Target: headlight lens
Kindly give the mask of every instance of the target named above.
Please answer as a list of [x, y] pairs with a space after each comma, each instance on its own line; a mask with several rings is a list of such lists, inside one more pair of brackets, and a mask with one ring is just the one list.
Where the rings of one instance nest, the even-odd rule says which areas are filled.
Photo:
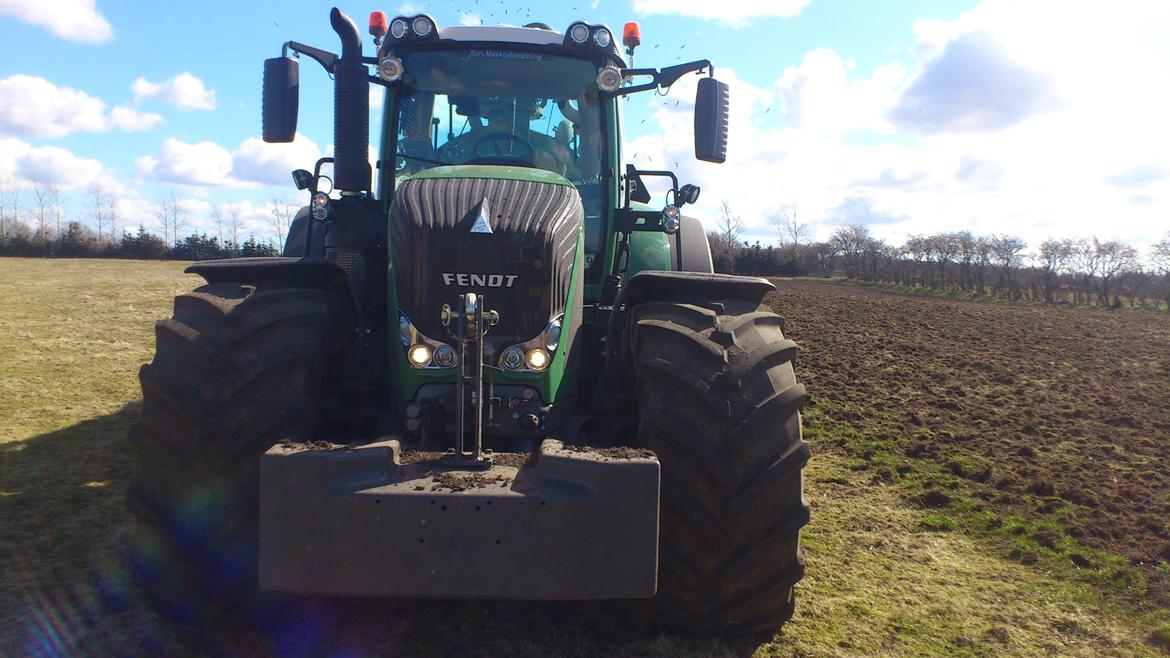
[[402, 39], [406, 34], [408, 29], [408, 25], [406, 20], [402, 18], [396, 18], [391, 24], [389, 30], [392, 37], [396, 39]]
[[537, 348], [528, 352], [526, 356], [527, 365], [531, 370], [538, 371], [542, 371], [549, 365], [551, 358], [548, 352], [541, 348]]
[[543, 338], [545, 346], [551, 351], [555, 351], [559, 343], [559, 339], [561, 334], [561, 330], [562, 318], [557, 318], [551, 322], [545, 330]]
[[589, 30], [587, 26], [583, 24], [576, 24], [570, 28], [569, 35], [574, 42], [578, 44], [585, 44], [589, 37]]
[[620, 88], [623, 80], [621, 71], [616, 66], [608, 65], [599, 69], [596, 81], [600, 89], [607, 92], [613, 92]]
[[402, 78], [404, 71], [404, 66], [399, 58], [388, 56], [381, 59], [378, 65], [378, 69], [380, 77], [388, 82], [395, 82]]
[[456, 351], [451, 345], [444, 344], [437, 348], [433, 355], [433, 361], [434, 365], [443, 368], [451, 368], [456, 365], [457, 357]]
[[608, 48], [612, 42], [612, 36], [608, 29], [604, 28], [600, 28], [594, 34], [594, 41], [596, 45], [602, 48]]
[[411, 346], [407, 351], [407, 355], [411, 365], [417, 368], [425, 368], [431, 362], [432, 354], [431, 348], [428, 345], [420, 343]]
[[420, 16], [415, 18], [412, 25], [412, 29], [415, 34], [420, 37], [424, 37], [429, 36], [433, 29], [433, 25], [430, 20], [422, 16]]
[[524, 366], [525, 358], [523, 351], [519, 347], [513, 346], [504, 350], [501, 360], [502, 365], [509, 370], [517, 370]]

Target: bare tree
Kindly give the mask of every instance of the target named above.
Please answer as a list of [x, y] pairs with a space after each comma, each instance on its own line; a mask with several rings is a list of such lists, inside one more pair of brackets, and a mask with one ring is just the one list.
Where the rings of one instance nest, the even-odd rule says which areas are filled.
[[118, 243], [121, 237], [118, 233], [120, 214], [116, 201], [111, 194], [108, 200], [107, 210], [106, 212], [110, 229], [111, 243]]
[[830, 240], [837, 254], [842, 257], [847, 277], [852, 278], [858, 278], [863, 272], [863, 259], [868, 247], [872, 240], [868, 227], [857, 224], [837, 228]]
[[10, 210], [12, 214], [10, 216], [12, 222], [5, 232], [14, 235], [20, 230], [21, 221], [20, 214], [24, 204], [23, 192], [22, 188], [12, 181], [0, 187], [5, 204]]
[[273, 194], [271, 198], [271, 207], [270, 212], [277, 238], [277, 249], [283, 249], [285, 235], [291, 224], [297, 210], [296, 204], [287, 198]]
[[1117, 241], [1099, 242], [1095, 236], [1092, 240], [1096, 256], [1096, 273], [1099, 283], [1099, 304], [1106, 306], [1110, 305], [1109, 295], [1113, 281], [1118, 275], [1135, 267], [1137, 263], [1137, 251], [1131, 246]]
[[1053, 303], [1055, 290], [1059, 275], [1065, 269], [1072, 254], [1073, 244], [1070, 240], [1058, 240], [1050, 238], [1041, 243], [1038, 251], [1034, 258], [1037, 263], [1041, 278], [1041, 291], [1045, 302]]
[[48, 191], [44, 183], [38, 180], [33, 183], [33, 192], [36, 206], [35, 207], [36, 230], [35, 237], [38, 241], [44, 244], [51, 242], [51, 236], [48, 235], [48, 224], [50, 216], [50, 200]]
[[54, 233], [58, 238], [62, 235], [61, 230], [61, 221], [63, 213], [63, 208], [60, 189], [56, 183], [51, 183], [47, 185], [51, 207], [53, 212], [55, 227]]
[[795, 247], [800, 247], [803, 241], [807, 239], [811, 231], [809, 223], [798, 222], [797, 206], [789, 205], [782, 208], [780, 213], [771, 217], [770, 221], [777, 233], [779, 246], [791, 245]]
[[220, 206], [213, 206], [212, 215], [216, 227], [217, 235], [217, 239], [221, 247], [224, 245], [224, 213]]
[[722, 243], [726, 251], [729, 272], [734, 273], [734, 261], [740, 245], [744, 228], [744, 224], [741, 216], [734, 212], [729, 202], [725, 200], [721, 202], [721, 211], [718, 229]]
[[241, 209], [238, 203], [234, 202], [228, 204], [228, 217], [231, 239], [233, 247], [238, 251], [240, 243], [240, 234], [242, 227]]
[[1150, 260], [1155, 270], [1161, 274], [1165, 281], [1164, 296], [1164, 300], [1167, 305], [1168, 310], [1170, 310], [1170, 231], [1162, 239], [1151, 247], [1150, 254]]
[[160, 220], [164, 233], [164, 241], [173, 246], [177, 245], [180, 231], [184, 228], [188, 212], [187, 208], [182, 202], [174, 189], [170, 189], [167, 194], [157, 205], [155, 211], [156, 218]]
[[99, 182], [95, 182], [87, 188], [90, 204], [90, 213], [93, 220], [97, 235], [99, 246], [104, 239], [104, 229], [107, 217], [107, 210], [109, 203], [109, 192], [105, 185]]

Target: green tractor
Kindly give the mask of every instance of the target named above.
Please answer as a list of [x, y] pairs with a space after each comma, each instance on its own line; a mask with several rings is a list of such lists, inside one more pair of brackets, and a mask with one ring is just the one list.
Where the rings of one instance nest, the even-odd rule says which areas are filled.
[[[207, 284], [175, 299], [173, 318], [158, 322], [156, 357], [141, 369], [144, 411], [130, 434], [138, 463], [129, 498], [136, 521], [130, 552], [137, 576], [154, 601], [177, 615], [207, 609], [252, 610], [278, 593], [368, 597], [563, 600], [628, 599], [642, 624], [699, 633], [774, 633], [793, 613], [793, 587], [803, 574], [798, 535], [809, 518], [801, 471], [809, 456], [798, 414], [807, 392], [794, 378], [795, 344], [783, 336], [784, 320], [761, 303], [774, 286], [764, 279], [715, 274], [704, 229], [679, 209], [700, 193], [668, 172], [622, 166], [622, 97], [667, 88], [686, 74], [701, 74], [694, 102], [695, 156], [710, 163], [724, 161], [728, 128], [728, 90], [705, 60], [658, 69], [632, 68], [607, 27], [574, 21], [563, 34], [544, 25], [440, 28], [430, 16], [370, 17], [377, 55], [365, 56], [355, 22], [333, 8], [330, 23], [342, 42], [340, 56], [292, 41], [264, 66], [263, 136], [270, 143], [294, 139], [300, 56], [318, 61], [334, 79], [335, 154], [292, 176], [311, 201], [297, 216], [281, 257], [200, 262], [187, 268]], [[384, 93], [379, 161], [369, 157], [370, 85]], [[667, 178], [666, 207], [648, 205], [650, 176]], [[622, 36], [630, 62], [641, 37], [630, 23]]]

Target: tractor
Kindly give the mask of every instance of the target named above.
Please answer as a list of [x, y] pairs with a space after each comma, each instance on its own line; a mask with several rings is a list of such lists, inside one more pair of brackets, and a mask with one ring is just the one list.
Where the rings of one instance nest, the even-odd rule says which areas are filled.
[[[728, 139], [729, 92], [706, 59], [657, 69], [632, 67], [641, 29], [627, 23], [620, 48], [610, 27], [577, 20], [560, 33], [547, 25], [440, 27], [430, 15], [370, 17], [376, 54], [366, 57], [356, 23], [334, 7], [329, 20], [341, 42], [340, 55], [292, 41], [263, 66], [262, 133], [268, 143], [290, 142], [296, 134], [300, 58], [316, 60], [334, 80], [334, 154], [292, 174], [310, 200], [294, 220], [281, 256], [200, 262], [186, 268], [207, 283], [174, 299], [173, 316], [157, 323], [154, 360], [140, 369], [143, 409], [130, 434], [137, 465], [127, 499], [135, 519], [129, 553], [137, 578], [153, 602], [179, 615], [205, 609], [251, 611], [273, 597], [319, 596], [424, 599], [629, 600], [632, 618], [649, 627], [722, 635], [772, 633], [793, 615], [793, 588], [805, 570], [798, 539], [809, 516], [801, 472], [809, 457], [798, 412], [808, 396], [794, 376], [795, 343], [784, 337], [785, 322], [762, 302], [775, 286], [766, 279], [716, 274], [701, 221], [681, 212], [701, 191], [668, 171], [647, 171], [622, 163], [622, 101], [632, 93], [665, 92], [683, 76], [698, 75], [693, 111], [695, 158], [722, 164]], [[370, 158], [370, 87], [384, 95], [377, 160]], [[664, 191], [665, 203], [650, 205], [653, 187]]]

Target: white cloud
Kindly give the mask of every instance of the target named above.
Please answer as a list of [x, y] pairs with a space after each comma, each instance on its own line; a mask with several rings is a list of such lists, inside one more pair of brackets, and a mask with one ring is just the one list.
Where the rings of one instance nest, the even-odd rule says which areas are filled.
[[322, 155], [320, 148], [311, 140], [298, 133], [293, 142], [285, 144], [268, 144], [257, 138], [246, 139], [237, 149], [231, 150], [208, 140], [193, 144], [172, 138], [165, 140], [157, 153], [140, 157], [135, 160], [136, 170], [147, 179], [190, 186], [245, 188], [255, 188], [267, 185], [285, 187], [291, 187], [290, 171], [300, 168], [310, 168]]
[[34, 147], [18, 138], [0, 139], [0, 180], [23, 186], [36, 182], [57, 184], [61, 189], [71, 189], [85, 186], [96, 180], [109, 177], [100, 161], [79, 156], [65, 149], [53, 146]]
[[481, 25], [483, 21], [479, 14], [469, 12], [460, 15], [460, 24], [464, 26], [476, 26]]
[[741, 0], [719, 3], [708, 0], [634, 0], [633, 7], [634, 11], [642, 15], [669, 14], [721, 21], [737, 27], [746, 25], [751, 19], [769, 17], [789, 18], [797, 16], [812, 0]]
[[108, 123], [112, 126], [126, 132], [149, 131], [165, 122], [159, 114], [141, 112], [136, 109], [124, 106], [116, 106], [109, 112]]
[[100, 132], [115, 128], [125, 131], [149, 130], [164, 122], [161, 116], [120, 106], [107, 113], [103, 101], [78, 90], [54, 84], [43, 78], [17, 74], [0, 80], [0, 134], [19, 136], [57, 138], [76, 132]]
[[232, 168], [232, 155], [228, 150], [210, 141], [204, 141], [194, 144], [187, 143], [173, 138], [167, 138], [157, 155], [140, 157], [135, 160], [136, 169], [142, 174], [159, 181], [190, 185], [225, 186], [232, 185], [233, 181], [229, 178]]
[[[769, 84], [750, 85], [720, 67], [719, 77], [732, 83], [732, 129], [727, 164], [711, 165], [694, 162], [690, 127], [692, 86], [677, 85], [668, 99], [631, 100], [655, 105], [653, 134], [640, 137], [626, 147], [640, 167], [677, 169], [682, 180], [705, 187], [698, 208], [688, 210], [715, 228], [720, 199], [728, 199], [747, 222], [751, 238], [773, 239], [767, 219], [785, 206], [796, 205], [801, 219], [817, 225], [823, 239], [842, 221], [868, 222], [878, 236], [899, 244], [908, 234], [969, 229], [978, 233], [1014, 233], [1035, 244], [1046, 237], [1088, 235], [1146, 243], [1165, 231], [1170, 189], [1170, 87], [1156, 83], [1170, 67], [1170, 5], [1122, 3], [1105, 14], [1086, 6], [1052, 2], [1020, 3], [990, 0], [954, 22], [919, 22], [911, 52], [919, 62], [911, 71], [894, 62], [879, 67], [850, 67], [836, 51], [813, 50]], [[969, 67], [989, 66], [1002, 74], [999, 79], [988, 79]], [[1007, 93], [991, 93], [1008, 83], [1018, 85]], [[1060, 16], [1061, 29], [1052, 29], [1052, 16]]]
[[215, 90], [207, 87], [202, 80], [187, 71], [163, 82], [153, 83], [140, 76], [132, 83], [131, 88], [136, 101], [148, 98], [159, 99], [182, 111], [205, 110], [214, 110], [217, 106]]
[[270, 144], [256, 138], [246, 139], [233, 154], [233, 167], [232, 174], [239, 179], [269, 185], [291, 185], [290, 172], [296, 169], [311, 169], [313, 165], [322, 155], [320, 148], [311, 140], [298, 133], [292, 143]]
[[67, 40], [85, 43], [105, 43], [114, 37], [112, 27], [96, 8], [94, 0], [0, 0], [0, 16], [8, 16], [46, 28], [55, 35]]

